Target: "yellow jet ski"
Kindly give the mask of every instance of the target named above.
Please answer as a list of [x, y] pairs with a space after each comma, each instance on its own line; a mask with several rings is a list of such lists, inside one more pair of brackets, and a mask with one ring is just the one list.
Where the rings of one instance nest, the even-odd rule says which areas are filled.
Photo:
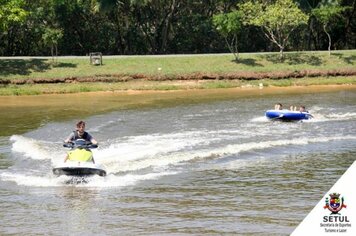
[[68, 160], [62, 164], [59, 165], [53, 168], [53, 174], [58, 176], [62, 175], [75, 176], [88, 176], [93, 175], [106, 176], [106, 172], [104, 167], [100, 164], [94, 163], [93, 155], [91, 149], [99, 147], [98, 146], [90, 143], [82, 139], [78, 139], [71, 143], [66, 143], [62, 146], [72, 149], [68, 153]]

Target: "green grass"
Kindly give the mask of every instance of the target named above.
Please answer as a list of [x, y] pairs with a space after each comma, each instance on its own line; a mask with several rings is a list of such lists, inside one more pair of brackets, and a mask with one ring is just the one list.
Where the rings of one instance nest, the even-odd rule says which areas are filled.
[[79, 83], [41, 84], [32, 84], [16, 85], [0, 86], [0, 96], [13, 95], [31, 95], [60, 93], [74, 93], [96, 91], [115, 91], [138, 90], [157, 90], [162, 91], [177, 90], [200, 89], [234, 88], [237, 87], [253, 87], [258, 88], [262, 82], [264, 87], [274, 86], [278, 87], [295, 86], [324, 85], [351, 84], [356, 84], [356, 76], [352, 76], [348, 77], [335, 77], [325, 78], [319, 77], [311, 78], [289, 79], [283, 79], [275, 80], [269, 79], [244, 81], [238, 80], [218, 80], [196, 81], [190, 82], [184, 81], [180, 83], [176, 81], [156, 81], [136, 80], [118, 83]]
[[310, 69], [329, 69], [327, 70], [356, 67], [356, 50], [349, 51], [336, 51], [329, 57], [326, 52], [296, 52], [286, 53], [284, 62], [280, 61], [277, 53], [255, 54], [241, 53], [239, 62], [233, 61], [232, 55], [222, 55], [190, 56], [148, 57], [139, 56], [112, 58], [103, 58], [104, 66], [94, 66], [89, 64], [89, 58], [72, 59], [70, 58], [59, 58], [54, 66], [51, 59], [0, 59], [0, 78], [5, 79], [49, 78], [57, 78], [76, 77], [91, 76], [107, 74], [135, 74], [171, 76], [176, 76], [195, 73], [224, 73], [244, 71], [249, 72], [291, 71]]
[[[306, 70], [347, 70], [356, 68], [356, 50], [349, 50], [345, 51], [333, 51], [330, 58], [327, 52], [294, 52], [286, 53], [284, 61], [279, 61], [279, 53], [241, 53], [239, 62], [233, 61], [233, 56], [224, 54], [185, 56], [135, 56], [111, 58], [103, 56], [103, 66], [94, 66], [89, 64], [89, 57], [82, 57], [77, 59], [60, 57], [54, 65], [51, 58], [39, 59], [0, 59], [0, 79], [21, 81], [27, 79], [47, 79], [81, 77], [95, 77], [99, 75], [142, 75], [142, 77], [169, 78], [177, 78], [199, 73], [207, 74], [212, 73], [217, 74], [263, 72], [290, 72]], [[203, 82], [189, 83], [173, 81], [152, 81], [142, 80], [113, 83], [85, 83], [33, 84], [0, 86], [0, 95], [12, 95], [54, 93], [69, 93], [110, 90], [126, 90], [130, 89], [141, 90], [161, 90], [225, 88], [248, 86], [257, 86], [261, 82], [266, 86], [280, 86], [326, 84], [355, 84], [355, 76], [346, 77], [291, 79], [245, 81], [237, 80], [208, 80]]]

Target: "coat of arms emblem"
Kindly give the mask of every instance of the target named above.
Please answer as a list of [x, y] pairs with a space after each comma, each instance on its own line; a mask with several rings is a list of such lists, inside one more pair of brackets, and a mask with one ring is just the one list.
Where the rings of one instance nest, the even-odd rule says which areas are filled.
[[330, 198], [330, 200], [327, 196], [325, 200], [326, 206], [325, 204], [324, 209], [328, 208], [331, 212], [331, 214], [338, 214], [338, 213], [342, 208], [346, 208], [346, 205], [344, 205], [344, 199], [342, 196], [340, 200], [340, 194], [336, 193], [331, 193], [333, 194], [329, 194]]

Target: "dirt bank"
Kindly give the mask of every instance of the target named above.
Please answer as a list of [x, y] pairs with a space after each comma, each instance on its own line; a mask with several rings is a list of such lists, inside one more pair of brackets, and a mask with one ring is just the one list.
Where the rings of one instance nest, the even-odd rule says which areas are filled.
[[60, 83], [103, 82], [111, 83], [116, 82], [124, 82], [137, 79], [141, 79], [151, 81], [161, 81], [184, 80], [249, 80], [272, 79], [300, 78], [311, 77], [325, 77], [348, 76], [356, 76], [356, 69], [350, 68], [352, 69], [326, 70], [312, 70], [290, 71], [259, 72], [248, 72], [248, 71], [228, 73], [196, 73], [181, 75], [161, 75], [127, 74], [103, 74], [87, 77], [78, 77], [56, 78], [38, 78], [16, 79], [11, 80], [9, 79], [0, 79], [0, 84], [6, 85], [9, 84], [19, 85], [26, 84], [47, 84]]
[[[148, 104], [157, 101], [159, 102], [164, 100], [189, 99], [199, 100], [200, 99], [212, 99], [210, 100], [229, 99], [239, 97], [257, 96], [271, 94], [288, 94], [319, 93], [348, 90], [356, 91], [356, 85], [314, 85], [312, 86], [271, 87], [261, 88], [252, 87], [248, 88], [209, 89], [176, 90], [166, 91], [156, 91], [149, 90], [139, 91], [135, 90], [121, 91], [110, 91], [90, 92], [70, 94], [48, 94], [32, 96], [31, 95], [15, 96], [0, 96], [0, 108], [11, 107], [33, 107], [40, 106], [59, 107], [62, 109], [75, 106], [78, 104], [85, 104], [82, 106], [89, 111], [91, 106], [98, 101], [102, 101], [95, 107], [99, 107], [104, 110], [114, 107], [125, 107], [137, 104]], [[116, 97], [117, 101], [113, 103], [113, 97]], [[87, 101], [93, 101], [90, 103]]]

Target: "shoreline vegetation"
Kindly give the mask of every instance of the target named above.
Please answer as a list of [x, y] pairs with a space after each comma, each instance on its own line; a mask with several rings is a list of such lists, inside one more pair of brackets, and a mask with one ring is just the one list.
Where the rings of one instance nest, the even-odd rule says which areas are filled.
[[0, 96], [17, 95], [29, 95], [70, 93], [104, 91], [149, 90], [161, 91], [172, 90], [209, 89], [225, 88], [307, 86], [314, 85], [356, 85], [356, 50], [344, 50], [342, 51], [335, 51], [329, 56], [327, 51], [303, 52], [290, 52], [285, 54], [285, 58], [282, 62], [276, 53], [241, 53], [239, 61], [235, 61], [231, 54], [185, 55], [133, 56], [103, 56], [103, 65], [97, 66], [89, 64], [89, 57], [60, 57], [56, 58], [34, 57], [22, 58], [12, 57], [0, 58]]

